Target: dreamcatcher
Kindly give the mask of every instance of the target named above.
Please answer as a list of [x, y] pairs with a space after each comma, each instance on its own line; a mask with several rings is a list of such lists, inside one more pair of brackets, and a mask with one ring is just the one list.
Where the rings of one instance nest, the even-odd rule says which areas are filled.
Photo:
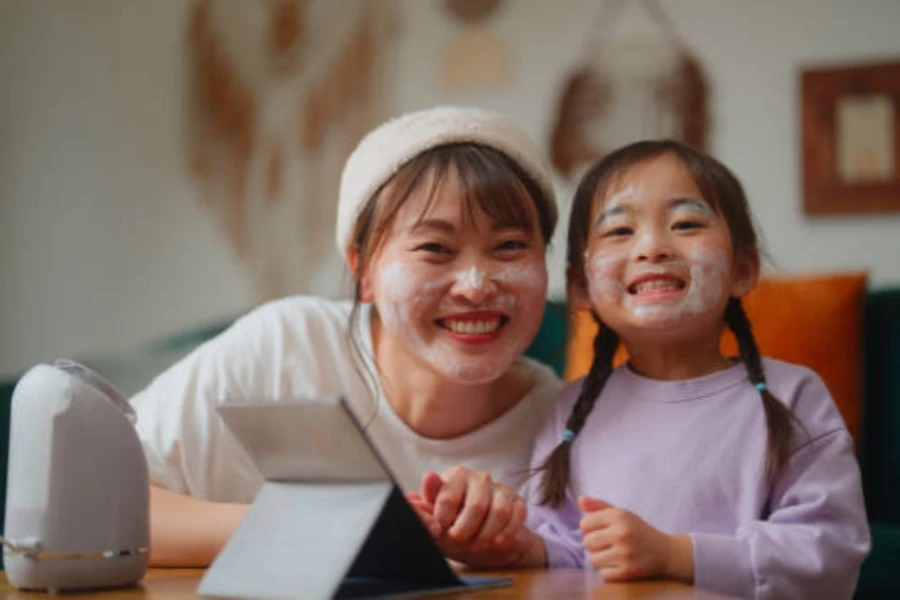
[[393, 1], [340, 0], [274, 0], [247, 2], [243, 0], [195, 0], [187, 37], [187, 140], [191, 172], [200, 187], [202, 200], [223, 228], [232, 249], [246, 269], [260, 298], [270, 298], [296, 292], [338, 294], [344, 269], [334, 249], [333, 236], [340, 170], [356, 142], [385, 116], [383, 105], [389, 44], [395, 26]]
[[565, 82], [558, 103], [550, 144], [553, 166], [570, 180], [576, 179], [585, 168], [615, 148], [640, 139], [668, 137], [679, 140], [702, 149], [706, 148], [708, 133], [708, 91], [706, 81], [699, 64], [679, 37], [670, 20], [655, 0], [638, 0], [634, 2], [643, 7], [658, 32], [655, 36], [621, 35], [613, 38], [613, 29], [628, 0], [606, 0], [601, 7], [585, 48], [584, 56]]

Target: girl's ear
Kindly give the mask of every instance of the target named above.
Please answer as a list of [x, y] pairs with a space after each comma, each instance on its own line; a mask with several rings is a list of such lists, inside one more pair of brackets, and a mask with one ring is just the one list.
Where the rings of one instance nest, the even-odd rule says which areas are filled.
[[571, 308], [579, 310], [593, 310], [587, 288], [587, 283], [583, 273], [569, 266], [566, 271], [566, 285], [568, 301]]
[[734, 277], [732, 283], [731, 296], [738, 298], [742, 297], [754, 289], [758, 282], [760, 271], [760, 264], [759, 253], [756, 247], [751, 247], [740, 250], [736, 255], [733, 270]]
[[373, 302], [373, 296], [370, 279], [367, 273], [361, 273], [360, 270], [358, 246], [354, 245], [348, 249], [347, 259], [349, 267], [351, 271], [353, 279], [359, 282], [360, 296], [359, 300], [362, 302]]

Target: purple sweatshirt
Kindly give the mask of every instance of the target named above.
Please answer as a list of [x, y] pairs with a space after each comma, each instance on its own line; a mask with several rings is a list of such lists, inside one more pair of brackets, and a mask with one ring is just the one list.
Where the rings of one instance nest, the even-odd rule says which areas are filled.
[[[767, 430], [760, 394], [749, 380], [742, 364], [690, 381], [661, 381], [644, 378], [623, 366], [612, 374], [571, 448], [571, 477], [566, 504], [557, 509], [536, 505], [536, 475], [525, 489], [529, 508], [528, 524], [545, 539], [551, 567], [589, 567], [578, 524], [582, 516], [574, 500], [580, 495], [595, 497], [629, 510], [662, 532], [690, 534], [694, 544], [695, 586], [733, 595], [755, 598], [851, 598], [870, 540], [854, 444], [822, 380], [807, 368], [765, 358], [764, 367], [770, 392], [793, 410], [806, 429], [795, 433], [789, 460], [773, 485], [767, 484], [765, 473]], [[537, 439], [533, 464], [540, 465], [560, 440], [582, 382], [578, 380], [564, 389], [552, 414]]]

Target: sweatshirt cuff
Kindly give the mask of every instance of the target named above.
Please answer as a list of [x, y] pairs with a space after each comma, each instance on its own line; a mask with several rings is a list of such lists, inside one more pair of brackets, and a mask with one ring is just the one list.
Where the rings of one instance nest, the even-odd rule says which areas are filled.
[[712, 591], [749, 598], [754, 598], [756, 594], [756, 580], [752, 563], [751, 548], [747, 542], [731, 536], [714, 534], [696, 533], [691, 534], [694, 550], [694, 583], [696, 587]]

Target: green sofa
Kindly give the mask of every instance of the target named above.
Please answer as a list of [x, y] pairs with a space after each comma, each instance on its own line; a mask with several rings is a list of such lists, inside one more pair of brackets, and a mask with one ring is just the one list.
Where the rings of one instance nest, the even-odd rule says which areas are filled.
[[[873, 533], [873, 550], [863, 567], [856, 599], [900, 598], [900, 582], [894, 569], [900, 567], [900, 289], [869, 291], [866, 298], [864, 338], [865, 368], [864, 436], [860, 460], [863, 473], [868, 512]], [[216, 335], [229, 325], [230, 319], [153, 343], [133, 352], [123, 354], [111, 359], [81, 359], [102, 374], [127, 395], [134, 393], [149, 381], [151, 377], [204, 341]], [[567, 307], [561, 303], [548, 303], [542, 327], [527, 353], [551, 365], [561, 374], [564, 368], [567, 333]], [[15, 383], [15, 377], [0, 383], [0, 431], [5, 437], [9, 428], [10, 399]], [[0, 446], [0, 490], [5, 490], [8, 445], [3, 442]], [[5, 494], [0, 494], [0, 519], [4, 517]]]

